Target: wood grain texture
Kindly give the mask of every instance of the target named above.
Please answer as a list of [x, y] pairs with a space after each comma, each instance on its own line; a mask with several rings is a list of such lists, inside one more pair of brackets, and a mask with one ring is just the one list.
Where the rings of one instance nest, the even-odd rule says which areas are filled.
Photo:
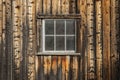
[[13, 72], [14, 76], [14, 79], [21, 80], [20, 68], [21, 66], [21, 55], [22, 57], [21, 52], [21, 18], [22, 20], [21, 15], [21, 1], [20, 0], [17, 0], [13, 1], [13, 11], [14, 9], [13, 16], [13, 56], [14, 62], [13, 60], [14, 68], [14, 74]]
[[88, 34], [87, 32], [88, 41], [87, 45], [88, 47], [87, 52], [88, 60], [87, 58], [88, 62], [88, 65], [87, 63], [88, 69], [87, 68], [88, 72], [87, 70], [88, 73], [88, 80], [92, 80], [90, 79], [95, 80], [95, 49], [94, 40], [95, 42], [94, 31], [95, 27], [94, 22], [94, 1], [92, 0], [87, 0], [87, 28]]
[[[116, 36], [117, 41], [116, 39], [117, 51], [117, 56], [116, 57], [117, 61], [115, 62], [116, 68], [115, 73], [116, 73], [118, 74], [114, 74], [113, 78], [115, 77], [115, 78], [119, 80], [120, 78], [119, 73], [120, 75], [120, 44], [119, 46], [120, 42], [120, 34], [119, 36], [120, 30], [120, 29], [119, 25], [120, 21], [119, 17], [120, 19], [120, 13], [119, 12], [120, 8], [119, 3], [120, 5], [120, 1], [118, 0], [116, 2], [116, 8], [115, 6], [116, 10], [116, 34], [115, 32]], [[114, 71], [112, 72], [114, 73]]]
[[[37, 11], [36, 15], [40, 15], [43, 14], [43, 0], [36, 0], [36, 13]], [[50, 1], [51, 0], [49, 0], [49, 1]]]
[[37, 75], [37, 80], [41, 79], [44, 80], [79, 80], [80, 78], [79, 73], [80, 67], [81, 65], [79, 64], [80, 58], [81, 57], [75, 56], [40, 56], [38, 57], [37, 66], [37, 71], [38, 69], [37, 73], [38, 77]]
[[47, 14], [47, 0], [43, 0], [43, 14]]
[[2, 10], [3, 14], [2, 12], [3, 17], [2, 20], [3, 20], [2, 31], [2, 51], [1, 49], [2, 53], [2, 58], [1, 71], [2, 75], [1, 73], [0, 78], [2, 80], [4, 79], [5, 80], [7, 79], [3, 77], [7, 76], [6, 75], [6, 70], [7, 72], [6, 68], [7, 70], [6, 65], [6, 56], [5, 52], [6, 46], [5, 47], [6, 41], [6, 36], [5, 38], [6, 34], [5, 36], [6, 32], [6, 7], [5, 0], [3, 0], [3, 5], [2, 3], [3, 7], [3, 12]]
[[57, 69], [57, 80], [62, 80], [62, 63], [61, 56], [58, 56]]
[[[12, 68], [13, 65], [12, 62], [13, 57], [12, 59], [12, 47], [13, 49], [12, 44], [13, 46], [12, 42], [12, 38], [13, 40], [12, 35], [12, 6], [11, 8], [12, 5], [11, 0], [6, 0], [6, 5], [5, 3], [6, 9], [5, 13], [6, 17], [6, 22], [5, 26], [6, 24], [5, 28], [6, 26], [6, 31], [5, 35], [6, 35], [5, 39], [7, 39], [5, 41], [6, 45], [5, 43], [6, 48], [5, 49], [5, 54], [6, 58], [5, 61], [6, 59], [6, 64], [5, 69], [6, 67], [6, 72], [7, 72], [5, 76], [4, 74], [5, 79], [11, 79], [12, 80], [12, 73], [11, 75], [12, 71], [13, 66]], [[6, 76], [7, 76], [7, 77], [6, 78]]]
[[37, 80], [41, 79], [39, 80], [44, 80], [44, 60], [43, 62], [44, 58], [43, 56], [39, 56], [38, 59], [38, 71], [37, 76], [38, 74], [37, 79]]
[[66, 57], [64, 55], [62, 58], [61, 56], [62, 66], [62, 80], [65, 80], [65, 73], [66, 61]]
[[27, 5], [27, 0], [22, 0], [22, 17], [21, 15], [22, 21], [21, 26], [22, 30], [21, 33], [22, 41], [21, 39], [22, 46], [21, 44], [22, 48], [21, 47], [22, 51], [22, 55], [21, 68], [22, 68], [21, 72], [22, 76], [22, 80], [27, 80], [27, 75], [26, 77], [27, 73], [27, 53], [28, 39], [28, 25], [27, 21], [28, 19], [27, 14], [28, 10], [27, 7], [28, 3]]
[[[2, 30], [3, 26], [2, 28], [3, 24], [3, 16], [2, 18], [3, 13], [3, 9], [2, 6], [3, 8], [2, 4], [2, 0], [0, 0], [0, 64], [2, 64], [2, 54], [3, 56], [2, 51]], [[2, 65], [0, 65], [0, 78], [1, 80], [2, 70]]]
[[74, 56], [73, 57], [73, 62], [72, 66], [73, 64], [72, 69], [72, 80], [78, 80], [78, 75], [79, 77], [78, 70], [79, 70], [78, 67], [78, 57]]
[[102, 72], [102, 54], [103, 56], [102, 51], [102, 4], [101, 0], [97, 0], [99, 1], [96, 1], [95, 6], [96, 4], [96, 9], [95, 7], [96, 13], [96, 70], [97, 76], [97, 80], [102, 80], [102, 75], [103, 77]]
[[66, 62], [65, 66], [66, 64], [65, 71], [65, 78], [66, 80], [70, 80], [70, 76], [69, 78], [70, 74], [70, 56], [66, 56]]
[[[0, 0], [0, 80], [118, 80], [120, 79], [119, 72], [120, 74], [119, 68], [119, 64], [120, 58], [119, 60], [120, 46], [120, 27], [119, 29], [120, 23], [120, 0]], [[81, 53], [81, 55], [71, 54], [65, 53], [68, 55], [43, 55], [45, 54], [40, 55], [36, 55], [37, 53], [41, 53], [42, 49], [42, 19], [77, 19], [77, 24], [80, 28], [77, 28], [77, 53]]]
[[57, 14], [58, 4], [58, 0], [52, 0], [52, 15], [56, 15]]
[[57, 8], [58, 12], [57, 10], [58, 14], [59, 16], [62, 12], [62, 3], [61, 5], [62, 1], [60, 0], [58, 0], [58, 10]]
[[47, 5], [46, 3], [47, 7], [47, 14], [51, 14], [51, 3], [52, 5], [51, 0], [47, 0]]
[[48, 78], [48, 64], [47, 66], [48, 62], [47, 56], [44, 56], [44, 63], [43, 61], [44, 65], [43, 64], [44, 68], [44, 76], [43, 80], [47, 80]]
[[111, 74], [110, 65], [110, 25], [111, 27], [110, 22], [110, 0], [102, 0], [102, 6], [103, 10], [102, 8], [103, 18], [103, 73], [104, 71], [103, 75], [103, 79], [110, 80], [111, 80], [111, 76], [110, 78]]
[[35, 60], [36, 46], [36, 29], [35, 24], [36, 26], [35, 17], [35, 13], [36, 15], [35, 10], [35, 0], [28, 0], [28, 6], [27, 4], [28, 12], [27, 16], [28, 18], [28, 32], [29, 30], [28, 35], [28, 41], [27, 56], [27, 76], [28, 80], [35, 80], [36, 76], [35, 78]]
[[65, 6], [65, 10], [64, 14], [67, 14], [65, 15], [69, 14], [69, 9], [70, 11], [69, 6], [69, 1], [71, 0], [66, 0], [65, 4], [66, 2]]
[[63, 15], [68, 15], [69, 13], [72, 14], [77, 14], [75, 13], [79, 14], [80, 13], [79, 8], [79, 4], [80, 0], [36, 0], [36, 11], [37, 13], [35, 14], [40, 15], [58, 15], [59, 14], [60, 15], [65, 14]]
[[117, 0], [113, 1], [115, 0], [111, 0], [111, 18], [110, 16], [111, 20], [111, 27], [110, 28], [111, 34], [110, 39], [111, 37], [111, 44], [110, 45], [111, 49], [110, 47], [111, 55], [110, 53], [111, 57], [111, 76], [112, 74], [111, 80], [118, 80], [118, 74], [117, 76], [118, 72], [118, 64], [117, 63], [119, 62], [118, 58], [117, 45], [116, 46], [117, 42], [117, 40], [116, 33], [117, 35], [117, 30], [120, 30], [117, 28], [119, 24], [118, 25], [119, 21], [118, 23], [119, 19], [118, 20], [119, 16], [119, 12], [118, 14], [119, 10], [119, 5], [118, 7], [119, 1]]
[[70, 7], [69, 5], [70, 9], [70, 14], [75, 14], [77, 9], [76, 5], [77, 6], [76, 0], [70, 0], [69, 4], [70, 2]]
[[86, 0], [80, 0], [80, 13], [81, 17], [80, 24], [81, 28], [80, 26], [80, 36], [81, 40], [80, 38], [81, 43], [80, 41], [81, 45], [81, 49], [82, 48], [80, 52], [85, 54], [82, 54], [81, 60], [82, 62], [82, 68], [81, 66], [82, 72], [82, 77], [80, 77], [84, 80], [87, 80], [87, 47], [89, 46], [86, 46], [87, 42], [86, 38], [87, 28], [86, 29], [87, 25], [87, 15], [86, 17], [87, 12], [86, 7], [87, 5]]
[[51, 71], [50, 76], [50, 80], [57, 80], [57, 56], [52, 56], [51, 65]]

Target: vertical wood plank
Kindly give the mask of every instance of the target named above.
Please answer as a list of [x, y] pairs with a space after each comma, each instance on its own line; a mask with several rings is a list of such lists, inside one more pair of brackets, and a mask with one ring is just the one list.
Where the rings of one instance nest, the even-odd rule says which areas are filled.
[[[2, 18], [3, 9], [2, 6], [2, 0], [0, 0], [0, 49], [1, 50], [2, 37], [2, 21], [3, 23]], [[1, 55], [1, 51], [0, 51], [0, 55]], [[0, 56], [0, 57], [1, 57], [2, 56]]]
[[[72, 80], [78, 80], [78, 57], [74, 56], [73, 57], [73, 62], [72, 66], [73, 64], [72, 69]], [[80, 75], [80, 74], [79, 73], [79, 75]]]
[[[43, 12], [43, 0], [36, 0], [36, 15], [41, 15]], [[49, 0], [49, 1], [50, 1], [51, 0]]]
[[71, 0], [66, 0], [65, 4], [66, 2], [65, 7], [65, 13], [66, 15], [69, 14], [69, 9], [70, 11], [69, 6], [69, 1]]
[[52, 60], [51, 65], [51, 71], [50, 80], [57, 80], [57, 56], [52, 56], [52, 58], [51, 62]]
[[24, 14], [23, 9], [24, 11], [23, 7], [25, 7], [23, 3], [23, 0], [21, 0], [20, 5], [21, 5], [20, 14], [20, 21], [21, 19], [20, 25], [21, 29], [20, 30], [21, 44], [20, 48], [21, 46], [21, 58], [20, 62], [21, 60], [20, 67], [20, 79], [23, 79], [23, 73], [22, 75], [23, 71], [23, 63], [22, 59], [23, 61], [23, 56], [22, 51], [23, 53], [23, 47], [22, 49], [23, 45], [23, 31], [22, 33], [23, 27], [23, 16]]
[[59, 0], [52, 0], [52, 15], [56, 15], [57, 13], [58, 1]]
[[[51, 58], [53, 57], [49, 56], [48, 55], [47, 62], [47, 69], [48, 79], [46, 80], [50, 80], [51, 74], [51, 64], [52, 66], [51, 62]], [[56, 61], [57, 63], [57, 60]], [[56, 67], [56, 69], [57, 69], [57, 68]], [[57, 71], [56, 70], [56, 72], [57, 72]]]
[[76, 0], [70, 0], [70, 7], [69, 5], [70, 9], [70, 14], [75, 14], [76, 12], [76, 4], [77, 6]]
[[66, 61], [66, 57], [64, 56], [62, 56], [62, 80], [65, 80], [65, 73]]
[[28, 6], [27, 4], [28, 11], [28, 15], [27, 13], [28, 19], [29, 33], [28, 38], [28, 42], [27, 57], [27, 78], [30, 80], [35, 80], [36, 76], [35, 78], [35, 60], [36, 46], [36, 29], [35, 24], [36, 26], [35, 17], [35, 13], [36, 15], [35, 10], [35, 1], [37, 0], [28, 0]]
[[[44, 57], [42, 56], [41, 55], [39, 59], [40, 65], [40, 73], [39, 71], [40, 75], [39, 73], [40, 76], [37, 77], [40, 79], [37, 80], [41, 79], [39, 80], [44, 80]], [[40, 77], [41, 78], [39, 78], [39, 77]]]
[[[43, 80], [50, 80], [51, 78], [51, 72], [50, 74], [51, 70], [51, 56], [44, 56], [44, 76]], [[42, 66], [42, 65], [41, 64], [41, 66]], [[55, 65], [54, 64], [54, 66], [55, 66]]]
[[6, 8], [6, 14], [5, 12], [6, 18], [6, 34], [5, 32], [6, 38], [6, 43], [5, 41], [6, 45], [5, 43], [6, 49], [5, 48], [6, 62], [6, 66], [8, 67], [5, 67], [6, 69], [7, 74], [3, 77], [5, 77], [5, 79], [9, 79], [12, 80], [12, 73], [11, 75], [12, 71], [12, 11], [11, 7], [12, 5], [11, 0], [6, 0], [6, 6], [5, 4]]
[[27, 75], [26, 77], [27, 73], [27, 53], [28, 39], [28, 26], [27, 19], [28, 21], [27, 17], [28, 19], [27, 14], [28, 11], [27, 6], [27, 0], [22, 0], [22, 32], [21, 30], [22, 34], [22, 46], [21, 44], [22, 48], [22, 61], [21, 66], [22, 64], [21, 68], [22, 66], [22, 74], [21, 72], [22, 76], [22, 80], [27, 80]]
[[70, 74], [69, 76], [70, 70], [70, 56], [66, 56], [66, 63], [65, 72], [66, 80], [70, 80], [70, 76], [69, 78]]
[[[115, 6], [116, 10], [116, 37], [117, 41], [116, 39], [117, 44], [116, 42], [117, 48], [117, 56], [116, 60], [117, 58], [116, 65], [117, 68], [115, 73], [118, 73], [114, 75], [117, 75], [115, 76], [117, 80], [118, 79], [119, 80], [120, 78], [119, 73], [120, 75], [120, 34], [119, 36], [120, 30], [119, 24], [120, 22], [120, 18], [119, 20], [120, 16], [120, 12], [119, 14], [120, 8], [119, 3], [120, 5], [120, 0], [116, 0], [116, 8]], [[111, 27], [112, 27], [112, 26], [111, 25]], [[112, 64], [111, 63], [111, 65], [112, 65]], [[111, 73], [111, 75], [112, 75], [112, 74]], [[114, 76], [113, 77], [114, 79]]]
[[6, 41], [5, 37], [6, 31], [5, 33], [6, 29], [6, 4], [5, 0], [3, 0], [3, 15], [2, 13], [3, 17], [3, 22], [2, 29], [3, 27], [2, 38], [2, 55], [3, 53], [2, 58], [2, 65], [1, 63], [2, 66], [1, 71], [2, 69], [1, 73], [2, 72], [1, 76], [1, 80], [4, 80], [2, 79], [6, 80], [6, 77], [3, 76], [6, 76], [6, 63], [5, 59], [6, 61], [6, 56], [5, 52], [6, 46], [5, 47]]
[[116, 38], [117, 32], [117, 28], [119, 24], [118, 25], [119, 21], [118, 23], [119, 19], [119, 12], [118, 14], [119, 10], [118, 8], [120, 7], [118, 7], [119, 3], [119, 0], [111, 0], [111, 31], [110, 29], [111, 33], [111, 38], [110, 36], [111, 40], [111, 47], [110, 45], [111, 49], [111, 58], [110, 56], [111, 60], [111, 80], [118, 80], [118, 73], [119, 75], [118, 70], [118, 64], [119, 60], [118, 62], [118, 55], [119, 57], [117, 50], [117, 44], [116, 46], [117, 42], [117, 36]]
[[40, 58], [40, 56], [36, 56], [35, 61], [35, 68], [36, 74], [35, 72], [36, 76], [35, 74], [36, 80], [39, 80], [40, 78], [40, 66], [42, 66], [40, 61], [42, 61], [38, 58]]
[[13, 16], [13, 54], [14, 62], [13, 60], [14, 66], [14, 79], [19, 80], [21, 80], [20, 68], [21, 64], [21, 1], [20, 0], [17, 0], [13, 1], [13, 11], [14, 9]]
[[36, 80], [39, 80], [40, 78], [40, 67], [42, 66], [41, 63], [41, 57], [40, 56], [36, 56], [35, 64], [36, 76]]
[[101, 1], [102, 0], [100, 0], [96, 1], [96, 5], [95, 3], [96, 9], [96, 70], [97, 76], [97, 80], [102, 80], [102, 13], [101, 9], [102, 11], [101, 7], [102, 8], [101, 4], [102, 6]]
[[47, 7], [47, 14], [50, 15], [51, 9], [52, 4], [51, 6], [51, 0], [47, 0], [47, 5], [46, 3]]
[[94, 31], [95, 27], [94, 22], [94, 0], [87, 0], [87, 27], [88, 31], [87, 29], [88, 33], [87, 35], [88, 39], [88, 46], [87, 44], [88, 48], [87, 50], [88, 54], [87, 52], [88, 56], [87, 54], [88, 58], [88, 66], [87, 64], [88, 68], [88, 80], [92, 80], [91, 79], [95, 80], [95, 51], [94, 40], [95, 42], [94, 35]]
[[59, 15], [62, 13], [62, 3], [61, 5], [62, 1], [60, 0], [58, 0], [58, 11], [57, 11]]
[[102, 8], [103, 18], [103, 80], [105, 79], [106, 80], [111, 80], [111, 76], [110, 72], [111, 74], [110, 65], [110, 0], [102, 0], [102, 6], [103, 10]]
[[71, 80], [73, 80], [73, 56], [71, 56], [70, 59], [70, 76], [69, 76]]
[[43, 14], [45, 15], [47, 12], [47, 0], [43, 0]]
[[76, 3], [77, 1], [77, 14], [80, 14], [80, 6], [81, 8], [80, 4], [81, 0], [77, 0]]
[[61, 2], [63, 3], [61, 3], [62, 7], [62, 14], [65, 14], [65, 8], [66, 10], [65, 4], [66, 6], [66, 0], [62, 0]]
[[[36, 42], [37, 42], [36, 47], [37, 45], [37, 52], [38, 52], [42, 51], [41, 42], [41, 37], [42, 39], [41, 35], [42, 31], [41, 33], [42, 29], [41, 31], [42, 27], [42, 23], [41, 19], [37, 19], [37, 35], [36, 33], [37, 37]], [[37, 80], [41, 79], [42, 80], [43, 80], [43, 76], [44, 78], [43, 73], [44, 75], [43, 68], [43, 62], [42, 58], [44, 58], [42, 56], [38, 57], [37, 55], [38, 59], [38, 70], [36, 70], [36, 72]], [[36, 67], [37, 67], [37, 66], [36, 65]]]
[[48, 70], [47, 72], [48, 68], [47, 61], [48, 63], [47, 58], [47, 56], [44, 56], [44, 76], [43, 80], [47, 80], [48, 78], [48, 72], [47, 74]]
[[[86, 0], [80, 0], [80, 12], [81, 18], [80, 23], [81, 29], [80, 27], [81, 32], [80, 30], [82, 37], [81, 35], [82, 39], [81, 42], [81, 46], [82, 50], [81, 48], [82, 51], [81, 52], [83, 53], [81, 59], [82, 63], [81, 67], [82, 65], [81, 69], [82, 67], [82, 74], [83, 74], [82, 78], [83, 80], [87, 80], [87, 46], [85, 46], [87, 43], [85, 38], [86, 36], [86, 34], [83, 35], [83, 31], [84, 32], [88, 33], [86, 32], [87, 22], [86, 10], [87, 12], [86, 7]], [[84, 42], [84, 46], [83, 44]], [[83, 37], [84, 37], [84, 38], [83, 39]], [[86, 43], [86, 44], [85, 45], [85, 43]]]
[[[2, 2], [4, 1], [0, 0], [0, 64], [2, 64], [2, 54], [3, 56], [2, 49], [2, 30], [3, 26], [2, 28], [3, 24], [3, 7]], [[2, 70], [2, 65], [0, 65], [0, 78], [1, 80]]]
[[62, 80], [62, 63], [61, 56], [58, 56], [57, 67], [57, 80]]

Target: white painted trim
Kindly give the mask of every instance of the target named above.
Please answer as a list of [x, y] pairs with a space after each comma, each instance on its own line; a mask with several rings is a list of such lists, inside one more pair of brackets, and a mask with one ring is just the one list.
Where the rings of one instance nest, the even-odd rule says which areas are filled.
[[40, 52], [37, 54], [36, 55], [40, 56], [38, 55], [43, 56], [58, 56], [56, 55], [63, 56], [81, 56], [81, 53], [68, 52]]
[[[76, 20], [74, 19], [45, 19], [43, 20], [42, 21], [42, 52], [44, 53], [45, 52], [49, 52], [47, 53], [51, 52], [54, 53], [52, 52], [57, 53], [55, 52], [61, 53], [70, 52], [74, 52], [75, 54], [76, 51], [76, 47], [77, 49], [76, 44], [76, 34], [77, 36], [76, 32], [77, 34], [76, 29], [77, 29], [76, 26]], [[45, 35], [45, 20], [54, 20], [54, 35]], [[64, 20], [65, 22], [65, 35], [56, 35], [56, 20]], [[75, 22], [75, 35], [66, 35], [66, 20], [74, 20]], [[46, 51], [45, 48], [45, 36], [54, 36], [54, 51]], [[63, 50], [57, 51], [56, 48], [56, 36], [65, 36], [65, 50]], [[66, 36], [75, 36], [75, 50], [66, 50], [66, 46], [67, 48], [66, 43]]]
[[43, 39], [42, 40], [43, 44], [42, 42], [43, 46], [42, 45], [43, 49], [42, 47], [44, 53], [45, 49], [45, 20], [42, 20], [42, 29], [43, 33], [42, 37]]
[[54, 19], [54, 53], [56, 49], [56, 35], [55, 37], [56, 33], [56, 21]]

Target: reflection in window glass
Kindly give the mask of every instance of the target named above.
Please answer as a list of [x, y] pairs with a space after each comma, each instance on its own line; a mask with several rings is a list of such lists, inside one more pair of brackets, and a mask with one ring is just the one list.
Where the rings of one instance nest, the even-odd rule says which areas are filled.
[[75, 50], [75, 37], [72, 36], [68, 37], [69, 36], [66, 37], [67, 47], [66, 46], [67, 50]]
[[45, 50], [54, 50], [54, 37], [52, 36], [49, 36], [45, 37]]
[[66, 20], [66, 34], [70, 34], [68, 35], [72, 34], [75, 34], [75, 21], [73, 20]]
[[56, 34], [58, 35], [62, 34], [63, 36], [65, 33], [65, 21], [63, 20], [56, 20]]
[[65, 40], [64, 36], [57, 36], [56, 39], [56, 50], [65, 50]]
[[48, 35], [52, 34], [53, 36], [54, 32], [54, 20], [46, 20], [45, 23], [45, 34]]

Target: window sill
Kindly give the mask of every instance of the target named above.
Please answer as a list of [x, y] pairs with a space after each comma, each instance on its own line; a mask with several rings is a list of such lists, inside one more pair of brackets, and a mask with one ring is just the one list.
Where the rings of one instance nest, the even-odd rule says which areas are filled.
[[82, 53], [69, 52], [39, 52], [35, 55], [42, 56], [80, 56], [81, 54]]

